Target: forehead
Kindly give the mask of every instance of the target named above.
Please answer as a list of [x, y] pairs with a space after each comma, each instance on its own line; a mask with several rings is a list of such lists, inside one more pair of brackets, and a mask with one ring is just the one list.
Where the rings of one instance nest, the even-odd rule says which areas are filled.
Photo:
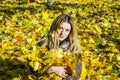
[[60, 27], [62, 27], [66, 29], [71, 29], [71, 27], [70, 23], [64, 22], [60, 24]]

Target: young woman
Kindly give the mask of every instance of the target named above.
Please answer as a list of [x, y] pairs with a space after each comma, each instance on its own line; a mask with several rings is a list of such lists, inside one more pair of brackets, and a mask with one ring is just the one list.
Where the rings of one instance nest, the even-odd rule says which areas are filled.
[[[62, 51], [68, 51], [74, 54], [80, 54], [81, 52], [81, 50], [78, 39], [77, 38], [77, 31], [73, 21], [72, 17], [68, 16], [70, 15], [63, 14], [61, 15], [60, 15], [54, 20], [48, 33], [44, 36], [42, 38], [38, 43], [38, 45], [42, 47], [42, 46], [47, 47], [48, 50], [52, 49], [56, 49], [61, 48], [64, 50]], [[78, 80], [80, 76], [81, 72], [81, 67], [82, 69], [81, 65], [82, 67], [81, 59], [79, 59], [77, 64], [76, 65], [75, 70], [76, 68], [76, 76], [74, 76], [74, 77], [68, 74], [67, 75], [66, 67], [64, 66], [52, 66], [47, 69], [48, 70], [43, 73], [42, 74], [42, 75], [47, 74], [49, 74], [54, 73], [62, 77], [63, 79], [64, 80]]]

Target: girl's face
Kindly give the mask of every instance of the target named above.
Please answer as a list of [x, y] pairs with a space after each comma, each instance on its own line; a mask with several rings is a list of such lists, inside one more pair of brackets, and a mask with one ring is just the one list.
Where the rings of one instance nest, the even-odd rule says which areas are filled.
[[62, 23], [61, 23], [59, 27], [57, 29], [58, 36], [60, 41], [62, 41], [66, 39], [69, 35], [71, 30], [71, 25], [69, 23], [65, 22], [64, 22]]

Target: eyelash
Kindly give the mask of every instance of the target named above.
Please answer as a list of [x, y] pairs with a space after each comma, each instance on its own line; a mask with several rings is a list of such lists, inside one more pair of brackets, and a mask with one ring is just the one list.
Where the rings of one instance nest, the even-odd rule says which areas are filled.
[[69, 31], [67, 28], [66, 31]]
[[[69, 30], [67, 28], [65, 31], [69, 32]], [[59, 27], [59, 29], [64, 29], [61, 27]]]

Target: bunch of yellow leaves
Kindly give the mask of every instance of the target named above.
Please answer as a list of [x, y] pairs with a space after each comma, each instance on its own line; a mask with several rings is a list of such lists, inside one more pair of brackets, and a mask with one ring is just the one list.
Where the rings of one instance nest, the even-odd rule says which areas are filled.
[[[40, 73], [44, 73], [49, 67], [53, 65], [56, 66], [66, 66], [67, 68], [68, 74], [72, 75], [70, 76], [75, 76], [76, 72], [75, 70], [75, 66], [77, 63], [79, 56], [78, 58], [78, 54], [73, 54], [69, 52], [63, 52], [63, 50], [61, 49], [57, 49], [59, 50], [52, 49], [49, 51], [45, 48], [41, 48], [37, 51], [35, 52], [37, 53], [33, 53], [29, 55], [28, 56], [29, 62], [30, 60], [29, 65], [35, 70], [33, 71], [38, 71], [38, 75]], [[59, 78], [59, 80], [63, 79], [55, 74], [51, 74], [51, 75], [40, 76], [39, 79], [45, 79], [43, 80], [55, 78], [58, 80]]]

